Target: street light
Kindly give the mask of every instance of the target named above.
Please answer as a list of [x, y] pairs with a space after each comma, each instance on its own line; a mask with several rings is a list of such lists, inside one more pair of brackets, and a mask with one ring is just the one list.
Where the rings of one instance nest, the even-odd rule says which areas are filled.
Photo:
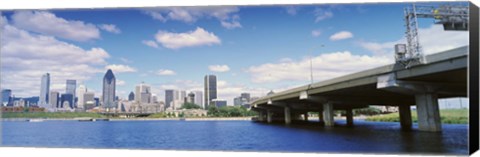
[[[310, 71], [311, 75], [310, 76], [311, 84], [313, 84], [313, 60], [312, 62], [313, 50], [317, 47], [315, 46], [311, 48], [310, 51]], [[324, 47], [323, 43], [322, 45], [321, 43], [320, 47]]]

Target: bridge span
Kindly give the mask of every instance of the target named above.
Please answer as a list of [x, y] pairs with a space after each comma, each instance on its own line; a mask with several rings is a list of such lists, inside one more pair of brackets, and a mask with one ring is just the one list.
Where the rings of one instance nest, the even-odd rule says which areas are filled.
[[307, 112], [318, 112], [320, 121], [326, 126], [334, 126], [334, 110], [342, 110], [346, 111], [347, 121], [347, 125], [353, 125], [353, 116], [352, 109], [368, 107], [370, 105], [399, 106], [400, 122], [402, 129], [411, 129], [412, 125], [411, 111], [410, 107], [415, 104], [418, 116], [418, 129], [424, 131], [441, 131], [441, 126], [438, 102], [438, 98], [463, 97], [467, 97], [467, 76], [468, 46], [457, 48], [425, 56], [425, 63], [416, 65], [406, 69], [403, 65], [396, 63], [355, 73], [332, 79], [302, 86], [266, 96], [252, 102], [251, 109], [259, 113], [258, 121], [271, 122], [279, 119], [288, 124], [292, 123], [292, 120], [301, 120], [300, 115], [308, 116]]

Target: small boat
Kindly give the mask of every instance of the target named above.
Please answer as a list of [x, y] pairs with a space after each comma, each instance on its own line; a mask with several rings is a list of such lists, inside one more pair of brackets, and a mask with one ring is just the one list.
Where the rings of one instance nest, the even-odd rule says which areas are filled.
[[42, 122], [45, 120], [41, 119], [30, 119], [26, 121], [30, 122]]
[[85, 122], [94, 121], [94, 119], [80, 119], [77, 121], [81, 122]]
[[94, 119], [94, 121], [109, 121], [109, 119], [107, 118], [103, 118], [105, 119]]

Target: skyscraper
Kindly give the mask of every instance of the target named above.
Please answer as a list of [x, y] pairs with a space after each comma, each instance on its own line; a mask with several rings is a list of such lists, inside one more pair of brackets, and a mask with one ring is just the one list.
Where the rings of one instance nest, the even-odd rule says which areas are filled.
[[74, 106], [73, 101], [74, 101], [73, 94], [67, 93], [63, 94], [61, 94], [61, 97], [60, 108], [69, 108], [73, 109]]
[[2, 99], [1, 97], [2, 102], [1, 102], [3, 106], [7, 106], [7, 105], [11, 104], [12, 100], [12, 91], [9, 89], [3, 89], [2, 92]]
[[116, 107], [115, 104], [115, 95], [116, 79], [111, 69], [108, 69], [108, 70], [104, 76], [103, 81], [103, 86], [102, 99], [104, 108], [112, 108]]
[[51, 107], [52, 108], [56, 108], [60, 107], [58, 105], [59, 100], [58, 102], [59, 98], [59, 92], [55, 91], [50, 91], [49, 98], [49, 103]]
[[165, 90], [165, 108], [166, 108], [170, 107], [172, 102], [174, 99], [174, 90], [170, 90], [172, 89], [168, 90]]
[[138, 103], [150, 103], [151, 95], [151, 87], [143, 82], [142, 83], [136, 86], [135, 97], [135, 101]]
[[134, 93], [132, 92], [134, 91], [131, 91], [128, 97], [129, 102], [130, 101], [133, 101], [135, 97]]
[[94, 97], [94, 93], [92, 92], [87, 92], [83, 94], [84, 105], [84, 109], [86, 110], [94, 108], [96, 106], [95, 103], [96, 103]]
[[[75, 96], [76, 90], [76, 80], [66, 80], [66, 92], [64, 93], [68, 94], [72, 94], [73, 98], [73, 103], [75, 103], [76, 94]], [[71, 104], [75, 107], [77, 105], [73, 104]]]
[[206, 75], [204, 78], [204, 87], [205, 99], [204, 104], [205, 102], [205, 108], [208, 108], [209, 105], [212, 105], [211, 101], [217, 98], [217, 79], [215, 75]]
[[187, 102], [190, 103], [195, 103], [195, 94], [192, 92], [191, 91], [188, 95], [188, 97]]
[[195, 101], [193, 102], [203, 108], [205, 108], [204, 104], [203, 103], [203, 96], [202, 91], [194, 91], [195, 97]]
[[51, 74], [47, 73], [43, 75], [42, 75], [41, 79], [40, 94], [39, 99], [38, 106], [46, 108], [50, 107], [48, 105], [49, 101], [49, 97], [48, 97], [50, 89], [50, 75]]
[[79, 85], [79, 86], [76, 90], [76, 96], [78, 97], [77, 102], [77, 108], [79, 108], [84, 109], [85, 105], [84, 107], [85, 102], [84, 99], [84, 95], [87, 91], [87, 88], [83, 85]]

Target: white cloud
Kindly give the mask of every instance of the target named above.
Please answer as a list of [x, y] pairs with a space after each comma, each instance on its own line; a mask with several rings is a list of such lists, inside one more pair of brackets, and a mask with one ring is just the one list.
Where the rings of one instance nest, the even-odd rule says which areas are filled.
[[351, 32], [347, 31], [341, 31], [339, 32], [338, 32], [330, 36], [330, 40], [334, 41], [347, 39], [352, 38], [353, 38], [353, 34]]
[[149, 9], [144, 12], [149, 15], [153, 18], [162, 22], [165, 22], [169, 20], [181, 21], [187, 23], [193, 23], [202, 18], [213, 18], [218, 19], [222, 26], [228, 29], [238, 28], [242, 26], [241, 25], [238, 20], [238, 14], [235, 14], [240, 10], [236, 7], [216, 6], [210, 6], [206, 7], [173, 7], [157, 9]]
[[132, 63], [132, 61], [126, 58], [122, 57], [119, 58], [122, 62], [127, 63]]
[[[469, 44], [469, 36], [468, 31], [444, 31], [443, 26], [439, 25], [432, 24], [429, 28], [421, 28], [418, 30], [420, 38], [420, 44], [422, 47], [424, 54], [430, 54], [452, 49], [457, 47], [464, 46]], [[405, 37], [399, 37], [399, 39], [395, 41], [379, 42], [370, 42], [362, 41], [358, 42], [360, 45], [362, 47], [376, 55], [383, 55], [393, 57], [393, 49], [395, 44], [401, 43], [406, 44]]]
[[161, 69], [157, 71], [156, 74], [159, 75], [163, 76], [176, 75], [176, 72], [172, 70], [165, 69]]
[[2, 75], [1, 80], [2, 84], [2, 88], [8, 88], [12, 90], [16, 96], [37, 96], [39, 93], [40, 78], [45, 73], [50, 73], [51, 77], [52, 90], [64, 91], [66, 88], [56, 89], [56, 87], [61, 87], [67, 79], [74, 79], [80, 82], [91, 79], [97, 73], [104, 73], [102, 68], [107, 62], [105, 60], [111, 56], [104, 50], [100, 48], [83, 49], [75, 45], [58, 40], [53, 37], [44, 35], [32, 34], [24, 30], [22, 30], [8, 24], [6, 24], [0, 29], [2, 41], [0, 44], [1, 58], [2, 58], [1, 65]]
[[164, 31], [159, 31], [155, 36], [155, 38], [157, 42], [162, 44], [162, 46], [171, 49], [177, 49], [185, 47], [190, 47], [207, 45], [210, 46], [216, 44], [221, 44], [221, 42], [219, 38], [214, 34], [203, 29], [204, 28], [197, 27], [196, 30], [183, 33], [175, 33]]
[[18, 28], [39, 33], [46, 35], [50, 35], [70, 40], [79, 41], [86, 41], [100, 38], [100, 33], [96, 26], [92, 24], [86, 23], [82, 21], [68, 20], [58, 17], [50, 12], [42, 11], [16, 11], [12, 16], [12, 24]]
[[127, 65], [117, 64], [110, 64], [112, 65], [108, 65], [104, 68], [107, 70], [110, 69], [115, 73], [121, 73], [130, 72], [134, 72], [138, 71], [136, 69], [131, 67]]
[[227, 66], [229, 65], [211, 65], [208, 67], [210, 71], [217, 72], [226, 72], [230, 70], [231, 69]]
[[99, 28], [108, 32], [112, 33], [117, 34], [121, 33], [121, 30], [120, 29], [115, 26], [117, 25], [109, 24], [103, 24], [99, 25]]
[[155, 48], [159, 48], [158, 44], [154, 41], [152, 40], [143, 40], [142, 43], [148, 46]]
[[312, 30], [311, 34], [313, 37], [317, 37], [321, 35], [322, 31], [321, 33], [321, 30], [317, 29], [318, 30]]
[[318, 8], [317, 7], [314, 11], [315, 21], [316, 23], [323, 20], [330, 18], [332, 18], [334, 13], [329, 10]]
[[294, 6], [289, 6], [285, 7], [287, 14], [292, 15], [292, 16], [297, 14], [297, 12], [299, 8], [300, 7]]
[[[327, 53], [312, 58], [314, 81], [325, 80], [363, 70], [388, 64], [393, 62], [393, 59], [386, 57], [359, 55], [355, 55], [348, 51]], [[296, 61], [296, 60], [274, 63], [268, 63], [256, 66], [252, 66], [248, 68], [247, 72], [251, 74], [251, 80], [255, 83], [268, 83], [284, 81], [299, 81], [310, 82], [310, 58], [306, 58]]]
[[115, 81], [116, 85], [121, 86], [123, 86], [127, 83], [123, 80], [116, 79], [116, 83]]

